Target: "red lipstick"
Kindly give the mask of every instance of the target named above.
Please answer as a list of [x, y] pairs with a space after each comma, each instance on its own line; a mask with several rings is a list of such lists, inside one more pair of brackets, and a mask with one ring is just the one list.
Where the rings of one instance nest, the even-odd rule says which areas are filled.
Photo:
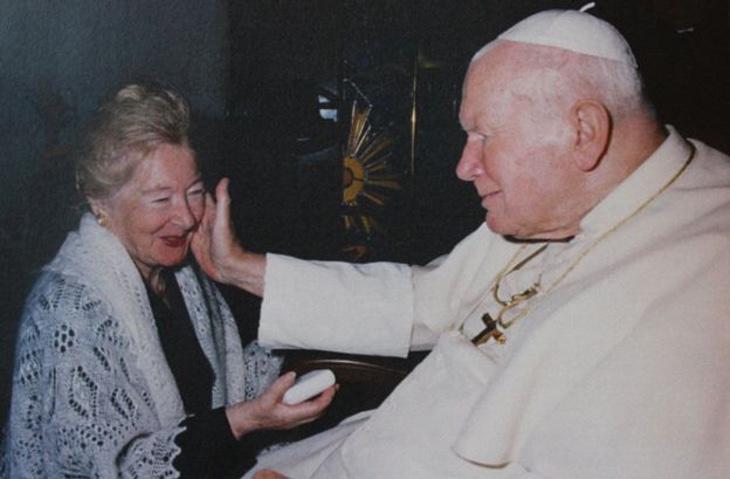
[[185, 245], [186, 241], [186, 236], [166, 236], [161, 238], [164, 243], [169, 247], [178, 248]]

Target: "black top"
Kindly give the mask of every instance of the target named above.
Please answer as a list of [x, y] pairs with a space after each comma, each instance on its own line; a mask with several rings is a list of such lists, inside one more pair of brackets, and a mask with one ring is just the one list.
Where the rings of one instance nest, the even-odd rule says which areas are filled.
[[198, 341], [183, 298], [174, 276], [170, 273], [165, 276], [166, 289], [164, 301], [147, 287], [149, 300], [163, 351], [180, 393], [187, 417], [182, 423], [187, 429], [176, 437], [176, 444], [182, 449], [173, 462], [183, 478], [213, 478], [239, 477], [255, 463], [254, 449], [247, 444], [237, 442], [231, 431], [224, 408], [211, 409], [211, 401], [214, 373]]

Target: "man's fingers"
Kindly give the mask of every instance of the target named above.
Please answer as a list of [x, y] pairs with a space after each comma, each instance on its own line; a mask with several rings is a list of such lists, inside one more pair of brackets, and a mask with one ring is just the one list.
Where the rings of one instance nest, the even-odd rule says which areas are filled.
[[225, 231], [230, 231], [230, 196], [228, 191], [229, 181], [228, 177], [221, 179], [216, 188], [216, 208], [215, 223], [217, 228], [221, 228]]
[[277, 472], [270, 469], [262, 469], [254, 474], [253, 479], [287, 479], [287, 477]]
[[230, 180], [226, 176], [220, 180], [216, 186], [216, 201], [218, 202], [224, 200], [230, 200], [228, 192], [228, 187]]
[[216, 214], [217, 205], [215, 200], [212, 195], [208, 192], [206, 195], [206, 206], [201, 224], [203, 225], [205, 231], [209, 232], [211, 230]]

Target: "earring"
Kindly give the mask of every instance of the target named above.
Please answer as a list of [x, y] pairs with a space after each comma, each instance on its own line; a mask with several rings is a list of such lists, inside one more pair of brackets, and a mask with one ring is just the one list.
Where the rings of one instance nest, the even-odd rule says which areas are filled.
[[106, 216], [101, 213], [100, 213], [96, 215], [96, 220], [99, 226], [105, 227], [107, 223], [107, 219]]

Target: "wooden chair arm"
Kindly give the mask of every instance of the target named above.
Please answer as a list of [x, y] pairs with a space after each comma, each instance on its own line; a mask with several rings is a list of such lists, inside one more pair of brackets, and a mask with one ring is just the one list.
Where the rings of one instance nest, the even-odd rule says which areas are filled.
[[300, 439], [332, 427], [345, 418], [361, 411], [377, 408], [392, 391], [430, 351], [413, 352], [405, 359], [396, 358], [345, 354], [307, 350], [283, 350], [285, 357], [283, 371], [294, 370], [299, 376], [315, 369], [331, 369], [335, 373], [340, 389], [325, 415], [313, 423], [297, 429], [290, 439]]

